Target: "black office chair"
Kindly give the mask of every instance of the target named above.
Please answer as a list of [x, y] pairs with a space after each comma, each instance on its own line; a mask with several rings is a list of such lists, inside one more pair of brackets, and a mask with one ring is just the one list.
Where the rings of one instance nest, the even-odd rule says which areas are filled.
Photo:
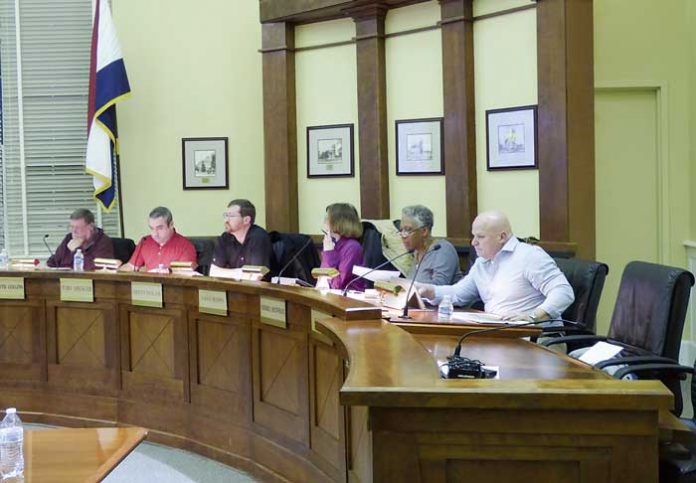
[[316, 281], [311, 274], [312, 269], [321, 266], [321, 261], [318, 253], [313, 243], [307, 244], [312, 237], [304, 234], [290, 233], [284, 233], [273, 231], [269, 233], [272, 243], [274, 255], [271, 262], [271, 271], [275, 276], [286, 266], [295, 255], [299, 256], [286, 268], [282, 275], [285, 277], [291, 277], [300, 279], [312, 285], [316, 285]]
[[136, 246], [133, 240], [126, 238], [115, 238], [111, 238], [113, 246], [114, 257], [124, 263], [127, 263], [130, 259], [134, 251]]
[[[541, 342], [546, 346], [564, 343], [577, 347], [589, 347], [602, 340], [624, 347], [617, 357], [598, 363], [597, 367], [602, 369], [617, 365], [648, 363], [666, 359], [672, 362], [678, 361], [683, 327], [689, 300], [690, 290], [694, 283], [694, 276], [684, 269], [643, 262], [635, 261], [629, 263], [624, 270], [611, 322], [608, 336], [586, 335], [573, 335], [555, 338]], [[661, 379], [675, 394], [679, 413], [681, 409], [681, 400], [678, 386], [673, 379], [667, 380]]]
[[[557, 265], [566, 278], [573, 289], [575, 300], [561, 315], [562, 319], [580, 324], [580, 326], [564, 323], [562, 327], [552, 327], [544, 328], [542, 332], [544, 336], [559, 334], [565, 335], [578, 334], [595, 334], [596, 316], [605, 280], [609, 270], [607, 265], [603, 263], [572, 258], [553, 258]], [[571, 343], [567, 348], [569, 352], [578, 348]]]
[[680, 437], [679, 441], [661, 445], [660, 452], [659, 479], [660, 483], [696, 483], [696, 376], [696, 367], [684, 366], [668, 360], [660, 362], [628, 366], [616, 372], [615, 377], [623, 377], [630, 374], [641, 379], [663, 379], [671, 377], [676, 380], [684, 379], [688, 374], [692, 374], [691, 389], [691, 399], [695, 415], [690, 419], [682, 418], [682, 422], [692, 431], [688, 438]]
[[[362, 221], [363, 229], [363, 234], [360, 240], [363, 248], [364, 264], [366, 267], [373, 268], [387, 261], [387, 259], [384, 255], [382, 249], [382, 235], [372, 222]], [[381, 268], [384, 270], [397, 270], [393, 265], [389, 264]]]
[[196, 250], [197, 260], [198, 265], [197, 266], [196, 271], [204, 275], [209, 275], [210, 268], [215, 248], [217, 237], [186, 237], [194, 246]]

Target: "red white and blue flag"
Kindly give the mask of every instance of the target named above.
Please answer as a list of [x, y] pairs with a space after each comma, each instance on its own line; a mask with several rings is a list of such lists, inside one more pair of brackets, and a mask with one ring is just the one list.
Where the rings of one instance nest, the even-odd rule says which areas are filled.
[[107, 212], [113, 207], [116, 196], [116, 183], [115, 176], [116, 156], [118, 152], [118, 141], [115, 104], [131, 92], [109, 5], [107, 0], [95, 0], [94, 17], [91, 48], [88, 117], [88, 137], [86, 157], [86, 173], [93, 175], [94, 196]]

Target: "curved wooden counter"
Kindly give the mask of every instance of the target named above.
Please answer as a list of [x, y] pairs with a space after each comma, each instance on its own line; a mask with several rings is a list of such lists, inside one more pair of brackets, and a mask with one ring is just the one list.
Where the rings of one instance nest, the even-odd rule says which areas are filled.
[[[318, 291], [267, 284], [169, 276], [38, 271], [0, 273], [0, 277], [24, 277], [25, 300], [0, 300], [0, 406], [17, 406], [25, 419], [72, 426], [137, 425], [150, 429], [148, 439], [192, 450], [246, 470], [268, 481], [458, 481], [521, 480], [544, 473], [546, 481], [652, 481], [657, 475], [657, 413], [671, 406], [671, 394], [659, 383], [613, 381], [579, 363], [522, 340], [503, 338], [469, 338], [464, 353], [500, 367], [500, 381], [448, 381], [439, 379], [437, 361], [451, 351], [457, 338], [421, 330], [410, 333], [380, 319], [381, 311], [369, 305]], [[60, 301], [60, 278], [93, 279], [94, 301], [90, 303]], [[156, 282], [163, 286], [163, 308], [144, 307], [131, 303], [131, 282]], [[199, 290], [224, 291], [227, 298], [227, 315], [213, 315], [199, 311]], [[259, 308], [262, 297], [277, 299], [286, 307], [287, 325], [283, 328], [263, 322]]]

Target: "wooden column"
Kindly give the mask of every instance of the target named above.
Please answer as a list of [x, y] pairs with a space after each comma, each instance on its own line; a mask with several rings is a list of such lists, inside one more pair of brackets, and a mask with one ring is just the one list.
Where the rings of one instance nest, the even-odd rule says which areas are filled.
[[593, 43], [593, 0], [540, 0], [537, 5], [538, 116], [539, 195], [541, 239], [545, 240], [577, 243], [577, 256], [584, 258], [593, 258], [595, 253], [594, 114]]
[[265, 173], [266, 229], [288, 232], [298, 232], [297, 150], [294, 41], [294, 26], [288, 22], [262, 24], [263, 81]]
[[358, 100], [361, 214], [363, 218], [381, 219], [390, 217], [388, 158], [387, 145], [386, 86], [384, 25], [387, 7], [379, 4], [345, 12], [354, 18], [356, 26], [357, 78]]
[[444, 139], [444, 158], [446, 178], [447, 233], [448, 237], [464, 237], [470, 235], [470, 226], [477, 212], [476, 148], [475, 129], [474, 62], [473, 42], [472, 0], [440, 0], [441, 10], [441, 18], [443, 73]]

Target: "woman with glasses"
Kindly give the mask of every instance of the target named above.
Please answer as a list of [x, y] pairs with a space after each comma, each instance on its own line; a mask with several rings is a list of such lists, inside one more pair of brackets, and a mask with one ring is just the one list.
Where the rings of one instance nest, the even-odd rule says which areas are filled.
[[[357, 277], [353, 273], [353, 265], [363, 265], [363, 248], [358, 240], [362, 235], [362, 225], [356, 209], [349, 203], [335, 203], [327, 207], [323, 230], [324, 235], [321, 267], [326, 268], [332, 267], [339, 271], [339, 275], [330, 280], [329, 284], [332, 289], [343, 289], [352, 279]], [[361, 279], [350, 286], [353, 290], [365, 290], [365, 281]]]
[[[456, 283], [462, 276], [459, 266], [459, 258], [453, 245], [446, 240], [437, 240], [432, 239], [433, 214], [430, 209], [422, 205], [411, 205], [403, 208], [400, 226], [400, 233], [405, 250], [413, 250], [414, 262], [406, 278], [412, 279], [419, 264], [420, 266], [416, 281], [436, 285], [450, 285]], [[436, 250], [431, 249], [436, 245], [441, 247]]]

